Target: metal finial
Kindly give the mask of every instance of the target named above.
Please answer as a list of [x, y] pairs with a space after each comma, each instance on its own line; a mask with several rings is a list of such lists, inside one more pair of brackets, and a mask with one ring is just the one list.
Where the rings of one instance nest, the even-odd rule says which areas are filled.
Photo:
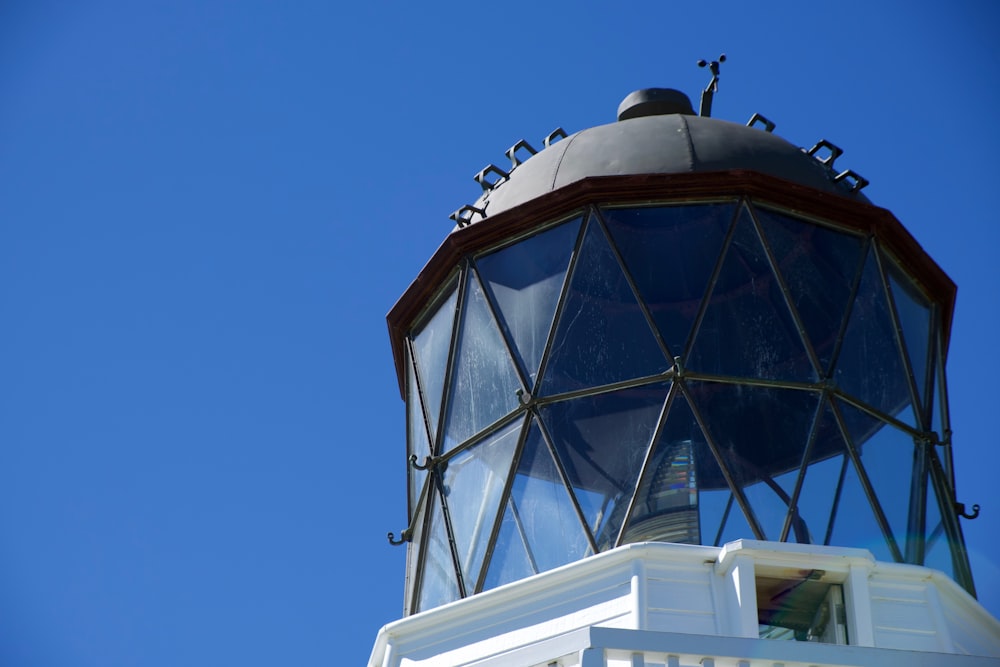
[[699, 115], [705, 117], [710, 116], [714, 93], [718, 91], [718, 82], [720, 74], [720, 64], [726, 61], [726, 54], [721, 54], [718, 59], [710, 62], [700, 59], [697, 63], [699, 67], [703, 67], [708, 66], [713, 77], [701, 95]]

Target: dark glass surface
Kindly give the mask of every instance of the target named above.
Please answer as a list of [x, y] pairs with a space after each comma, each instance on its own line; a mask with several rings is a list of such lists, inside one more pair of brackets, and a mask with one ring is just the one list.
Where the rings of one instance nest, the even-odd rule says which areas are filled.
[[[421, 409], [422, 402], [419, 397], [415, 374], [411, 365], [407, 364], [407, 418], [408, 440], [408, 460], [411, 455], [417, 457], [417, 461], [422, 463], [430, 454], [430, 447], [427, 435], [425, 419]], [[420, 493], [427, 475], [427, 471], [418, 469], [407, 464], [409, 496], [409, 508], [411, 520], [419, 499]]]
[[895, 560], [862, 487], [855, 466], [848, 460], [844, 468], [843, 480], [835, 497], [836, 506], [831, 525], [828, 544], [836, 546], [848, 546], [868, 549], [878, 561], [892, 562]]
[[886, 260], [886, 267], [898, 319], [918, 394], [918, 402], [922, 414], [929, 390], [931, 377], [929, 371], [931, 367], [929, 356], [930, 351], [931, 315], [930, 304], [910, 280], [891, 260]]
[[485, 588], [491, 588], [513, 580], [506, 577], [512, 574], [522, 573], [527, 562], [535, 572], [542, 572], [582, 558], [592, 553], [584, 528], [576, 511], [569, 491], [561, 479], [557, 467], [537, 425], [532, 423], [520, 460], [495, 550], [488, 568]]
[[834, 380], [844, 391], [885, 414], [909, 423], [914, 423], [911, 397], [900, 352], [898, 348], [885, 291], [874, 255], [874, 250], [870, 249], [838, 358], [835, 363]]
[[[709, 430], [710, 434], [733, 478], [743, 486], [770, 479], [791, 470], [798, 470], [801, 463], [819, 398], [817, 392], [723, 383], [688, 381], [687, 387]], [[711, 488], [723, 487], [723, 480], [703, 479], [703, 484]]]
[[519, 404], [517, 393], [521, 386], [509, 354], [489, 309], [479, 281], [470, 271], [467, 279], [457, 351], [449, 394], [448, 413], [441, 453], [445, 453], [495, 421], [517, 408]]
[[537, 377], [538, 368], [551, 326], [569, 262], [580, 228], [580, 217], [510, 246], [476, 259], [477, 268], [496, 306], [497, 312], [523, 371], [533, 384]]
[[828, 371], [837, 339], [846, 315], [852, 287], [860, 264], [865, 243], [864, 238], [792, 218], [767, 209], [756, 208], [755, 212], [769, 244], [797, 312], [820, 362], [823, 374]]
[[914, 444], [912, 436], [890, 425], [880, 421], [840, 400], [839, 405], [854, 446], [899, 548], [904, 552], [907, 536], [910, 489], [910, 472], [913, 466]]
[[669, 366], [599, 225], [590, 221], [557, 326], [551, 352], [542, 378], [540, 395], [552, 395], [655, 374], [666, 370]]
[[452, 284], [448, 289], [448, 295], [442, 302], [426, 324], [412, 337], [415, 362], [419, 375], [432, 438], [436, 437], [438, 421], [441, 409], [443, 388], [457, 305], [457, 284]]
[[791, 517], [787, 533], [787, 541], [824, 544], [830, 524], [834, 501], [845, 463], [846, 451], [841, 431], [827, 401], [823, 402], [812, 445], [809, 450], [807, 465], [803, 472], [795, 505], [796, 511]]
[[753, 225], [749, 212], [744, 209], [740, 214], [703, 319], [696, 333], [687, 366], [693, 371], [719, 375], [800, 381], [815, 381], [816, 373], [808, 357], [783, 295]]
[[683, 356], [689, 335], [735, 210], [733, 203], [704, 205], [634, 208], [609, 208], [600, 210], [609, 232], [655, 323], [672, 356]]
[[489, 539], [501, 502], [501, 496], [505, 486], [523, 423], [521, 418], [473, 447], [460, 453], [449, 461], [443, 473], [444, 491], [461, 568], [468, 589], [477, 581]]
[[934, 485], [927, 480], [927, 494], [924, 565], [941, 571], [953, 578], [955, 576], [950, 544], [941, 519], [941, 501], [936, 492]]
[[613, 546], [625, 517], [631, 497], [637, 485], [639, 473], [646, 458], [669, 385], [660, 383], [559, 402], [540, 409], [541, 418], [547, 429], [589, 527], [599, 548]]
[[426, 610], [461, 598], [454, 566], [454, 562], [450, 551], [446, 527], [438, 493], [431, 494], [432, 511], [428, 528], [423, 541], [424, 547], [423, 572], [416, 611]]

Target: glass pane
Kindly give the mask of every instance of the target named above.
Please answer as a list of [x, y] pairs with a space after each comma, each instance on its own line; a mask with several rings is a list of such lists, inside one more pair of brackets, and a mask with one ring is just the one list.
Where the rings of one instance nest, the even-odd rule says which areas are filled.
[[497, 307], [497, 312], [523, 370], [533, 384], [549, 332], [570, 259], [579, 232], [581, 218], [571, 221], [476, 260], [476, 266]]
[[876, 559], [885, 562], [893, 562], [894, 558], [865, 495], [854, 466], [847, 460], [839, 494], [836, 498], [836, 504], [830, 532], [829, 544], [835, 546], [855, 547], [868, 549]]
[[415, 364], [418, 370], [432, 437], [436, 437], [438, 421], [441, 409], [443, 387], [457, 304], [457, 290], [454, 284], [449, 287], [450, 294], [441, 304], [426, 325], [412, 338], [413, 342], [412, 348], [415, 356]]
[[507, 507], [502, 520], [496, 543], [488, 568], [484, 583], [483, 590], [488, 590], [506, 583], [520, 580], [539, 572], [538, 566], [529, 550], [527, 539], [521, 517], [512, 499], [508, 499]]
[[742, 487], [767, 539], [778, 540], [787, 514], [794, 482], [802, 462], [820, 395], [807, 391], [691, 381], [687, 385], [697, 407], [705, 418], [712, 437], [734, 481]]
[[687, 364], [690, 370], [719, 375], [804, 381], [813, 381], [816, 377], [779, 285], [771, 269], [748, 212], [745, 208], [737, 220], [733, 236], [703, 319], [695, 336], [691, 354]]
[[427, 535], [423, 542], [425, 549], [422, 581], [420, 589], [420, 598], [416, 611], [423, 611], [461, 598], [448, 539], [439, 493], [433, 492], [431, 501], [433, 505], [431, 519]]
[[444, 488], [455, 541], [466, 587], [470, 589], [475, 585], [493, 526], [500, 509], [501, 498], [524, 420], [518, 420], [482, 442], [450, 459], [443, 474]]
[[897, 348], [895, 334], [885, 293], [873, 252], [870, 251], [854, 303], [839, 356], [835, 363], [834, 380], [845, 392], [884, 413], [908, 423], [914, 423], [911, 397], [900, 352]]
[[734, 204], [713, 204], [651, 208], [605, 209], [601, 211], [611, 236], [620, 253], [672, 356], [684, 356], [687, 339], [705, 293], [709, 278], [715, 266], [735, 210]]
[[900, 551], [904, 551], [906, 547], [907, 522], [910, 506], [910, 478], [913, 467], [914, 446], [912, 436], [839, 400], [838, 404], [852, 441], [870, 482]]
[[788, 534], [788, 540], [801, 543], [824, 544], [830, 523], [836, 491], [840, 483], [845, 461], [846, 451], [842, 434], [829, 405], [824, 401], [822, 413], [816, 426], [816, 432], [802, 479], [798, 496]]
[[417, 581], [417, 565], [422, 555], [421, 548], [423, 541], [423, 526], [426, 515], [427, 501], [414, 509], [415, 517], [411, 524], [414, 530], [406, 547], [406, 568], [404, 605], [406, 615], [415, 613], [418, 602], [414, 597]]
[[623, 542], [660, 541], [679, 543], [715, 545], [717, 539], [724, 540], [755, 537], [739, 508], [726, 512], [731, 493], [716, 459], [708, 445], [683, 394], [678, 392], [672, 400], [666, 420], [641, 483]]
[[927, 482], [927, 493], [925, 543], [925, 552], [924, 565], [941, 571], [955, 580], [955, 575], [950, 546], [942, 521], [941, 508], [942, 504], [929, 477], [929, 472]]
[[584, 558], [592, 553], [585, 532], [568, 491], [561, 478], [553, 459], [537, 425], [533, 423], [529, 432], [513, 483], [510, 499], [487, 575], [485, 588], [491, 588], [513, 580], [505, 577], [518, 573], [522, 578], [525, 562], [531, 563], [533, 571], [542, 572]]
[[516, 371], [490, 312], [478, 280], [469, 272], [466, 287], [466, 293], [449, 398], [448, 414], [442, 453], [446, 452], [518, 407], [519, 403], [517, 392], [521, 387]]
[[829, 368], [836, 340], [846, 316], [852, 286], [860, 263], [863, 258], [864, 239], [780, 214], [766, 209], [756, 208], [756, 213], [803, 325], [825, 372]]
[[541, 408], [541, 416], [599, 549], [603, 550], [613, 547], [638, 481], [638, 476], [648, 451], [669, 385], [661, 383], [560, 402]]
[[416, 383], [416, 378], [411, 365], [407, 364], [408, 393], [407, 402], [408, 462], [407, 462], [409, 513], [411, 519], [427, 474], [427, 470], [419, 470], [409, 464], [409, 455], [417, 456], [417, 461], [422, 463], [430, 454], [430, 448], [419, 394]]
[[627, 281], [599, 225], [592, 222], [588, 226], [558, 324], [555, 338], [541, 386], [541, 395], [551, 395], [664, 372], [670, 365], [661, 351]]
[[930, 305], [917, 288], [901, 270], [893, 264], [891, 260], [887, 260], [886, 265], [889, 282], [892, 289], [896, 311], [917, 389], [921, 406], [925, 405], [929, 384], [929, 351], [931, 320]]

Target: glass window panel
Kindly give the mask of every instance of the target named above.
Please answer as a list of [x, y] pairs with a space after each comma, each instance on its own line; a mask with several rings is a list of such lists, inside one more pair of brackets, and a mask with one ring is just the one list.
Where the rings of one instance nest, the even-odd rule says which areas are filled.
[[788, 536], [789, 541], [824, 544], [830, 524], [834, 501], [845, 463], [846, 451], [842, 434], [828, 403], [824, 401], [821, 415], [816, 427], [816, 433], [808, 458], [808, 463], [804, 471], [796, 504], [797, 513], [793, 515]]
[[835, 365], [834, 380], [845, 392], [880, 411], [910, 424], [915, 423], [910, 393], [890, 314], [889, 307], [875, 258], [873, 249], [868, 256], [839, 355]]
[[[767, 477], [744, 488], [744, 494], [751, 507], [758, 522], [767, 539], [774, 541], [779, 541], [791, 504], [791, 496], [799, 473], [797, 469], [772, 477]], [[795, 542], [795, 525], [790, 532], [791, 538]]]
[[446, 452], [518, 407], [517, 391], [522, 388], [515, 369], [488, 307], [481, 286], [473, 273], [469, 271], [466, 286], [466, 293], [449, 398], [448, 410], [442, 454]]
[[748, 212], [744, 208], [735, 224], [735, 230], [703, 319], [696, 334], [687, 366], [693, 371], [730, 376], [811, 381], [816, 379], [815, 371], [808, 357], [777, 280], [772, 271]]
[[[927, 493], [924, 565], [941, 571], [955, 580], [954, 568], [949, 541], [942, 521], [941, 508], [942, 504], [932, 483], [929, 478], [930, 472], [926, 481], [927, 487]], [[949, 507], [946, 502], [944, 507]]]
[[894, 558], [877, 521], [861, 485], [855, 467], [848, 461], [840, 487], [831, 526], [829, 544], [835, 546], [855, 547], [868, 549], [876, 559], [885, 562], [893, 562]]
[[[510, 500], [486, 577], [487, 589], [509, 582], [506, 576], [523, 570], [524, 564], [523, 550], [535, 570], [542, 572], [582, 558], [592, 554], [587, 537], [568, 490], [562, 481], [555, 463], [537, 425], [533, 423], [529, 432], [512, 486]], [[510, 558], [502, 551], [502, 547], [512, 548], [513, 554]]]
[[904, 553], [907, 534], [911, 474], [915, 449], [912, 436], [841, 401], [839, 405], [854, 446], [899, 548]]
[[687, 339], [705, 293], [710, 276], [715, 266], [735, 210], [735, 204], [708, 204], [687, 206], [601, 209], [610, 234], [622, 257], [672, 356], [684, 356]]
[[547, 340], [571, 255], [579, 232], [581, 218], [577, 218], [506, 248], [477, 259], [476, 266], [497, 307], [497, 312], [523, 370], [534, 384], [544, 347]]
[[500, 509], [501, 498], [508, 476], [523, 422], [519, 419], [482, 442], [450, 459], [443, 473], [445, 495], [460, 563], [467, 588], [471, 588], [478, 579], [480, 569], [493, 526]]
[[689, 381], [687, 385], [693, 400], [704, 417], [713, 439], [731, 473], [744, 486], [778, 476], [791, 470], [799, 470], [820, 396], [816, 392], [743, 385]]
[[441, 408], [443, 387], [457, 304], [457, 290], [454, 284], [449, 287], [449, 295], [438, 307], [434, 314], [423, 328], [412, 337], [416, 366], [418, 370], [430, 426], [431, 438], [435, 437]]
[[671, 403], [670, 408], [639, 489], [623, 542], [660, 541], [679, 543], [715, 545], [717, 538], [726, 541], [741, 537], [754, 538], [753, 533], [737, 505], [727, 513], [731, 492], [716, 459], [706, 441], [683, 394], [677, 393]]
[[931, 321], [930, 304], [909, 278], [889, 259], [886, 264], [889, 283], [892, 289], [896, 311], [917, 389], [921, 406], [925, 405], [929, 386], [929, 352]]
[[411, 524], [414, 528], [411, 538], [406, 547], [406, 568], [404, 605], [406, 614], [415, 613], [418, 601], [413, 598], [417, 583], [417, 568], [421, 555], [421, 546], [423, 542], [423, 526], [426, 515], [427, 501], [414, 508], [415, 517]]
[[493, 553], [486, 574], [483, 590], [488, 590], [507, 583], [519, 580], [540, 572], [529, 551], [527, 539], [522, 520], [512, 499], [508, 499], [507, 506], [503, 517]]
[[757, 216], [788, 289], [795, 308], [825, 372], [829, 369], [836, 341], [847, 313], [852, 286], [863, 255], [864, 239], [854, 235], [837, 231], [761, 208], [755, 208]]
[[658, 383], [560, 402], [541, 408], [541, 416], [599, 549], [612, 548], [622, 524], [652, 439], [669, 384]]
[[423, 462], [430, 454], [430, 448], [415, 375], [411, 365], [407, 364], [408, 393], [407, 398], [408, 460], [407, 465], [408, 483], [409, 515], [412, 519], [420, 493], [427, 475], [427, 471], [414, 468], [409, 462], [409, 456], [416, 456], [418, 462]]
[[461, 597], [451, 553], [439, 494], [435, 491], [432, 495], [432, 511], [426, 537], [423, 542], [425, 549], [423, 569], [417, 611], [423, 611], [456, 600]]
[[669, 366], [599, 225], [591, 222], [588, 226], [559, 320], [549, 359], [541, 385], [541, 395], [549, 395], [651, 375], [665, 371]]

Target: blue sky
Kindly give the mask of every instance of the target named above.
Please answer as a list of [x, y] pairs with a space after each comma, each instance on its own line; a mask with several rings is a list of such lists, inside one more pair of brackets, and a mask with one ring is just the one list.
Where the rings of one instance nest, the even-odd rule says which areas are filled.
[[894, 213], [960, 286], [948, 366], [960, 501], [983, 505], [981, 518], [964, 524], [982, 601], [1000, 615], [1000, 500], [995, 479], [1000, 463], [992, 382], [1000, 373], [995, 346], [1000, 314], [996, 185], [999, 171], [997, 10], [991, 2], [799, 3], [410, 3], [9, 0], [0, 5], [0, 665], [351, 665], [365, 662], [379, 627], [401, 616], [405, 550], [388, 546], [384, 533], [405, 528], [404, 423], [383, 317], [450, 229], [449, 213], [478, 196], [471, 176], [523, 136], [534, 144], [558, 125], [570, 132], [613, 120], [619, 101], [634, 88], [678, 87], [695, 98], [708, 77], [693, 63], [728, 53], [712, 115], [742, 123], [758, 111], [777, 123], [776, 133], [801, 146], [826, 138], [846, 150], [839, 162], [869, 178], [868, 197]]

